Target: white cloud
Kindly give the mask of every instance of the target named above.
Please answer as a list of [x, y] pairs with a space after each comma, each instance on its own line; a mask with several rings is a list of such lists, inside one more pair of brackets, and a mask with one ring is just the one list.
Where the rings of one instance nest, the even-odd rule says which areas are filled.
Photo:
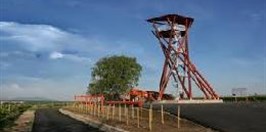
[[76, 55], [74, 54], [65, 54], [58, 52], [55, 51], [55, 52], [50, 53], [50, 59], [64, 59], [77, 62], [82, 62], [91, 63], [92, 61], [90, 58]]
[[[0, 39], [2, 47], [10, 46], [14, 45], [13, 48], [15, 47], [15, 52], [14, 50], [10, 51], [1, 52], [0, 57], [7, 58], [13, 56], [24, 59], [28, 59], [25, 57], [36, 57], [37, 54], [42, 53], [48, 53], [48, 58], [52, 60], [63, 59], [78, 62], [95, 63], [91, 60], [96, 60], [101, 57], [108, 55], [117, 54], [124, 54], [138, 57], [139, 60], [147, 53], [141, 45], [126, 39], [120, 40], [122, 39], [115, 40], [111, 42], [98, 36], [94, 37], [93, 38], [69, 32], [50, 25], [40, 24], [23, 24], [15, 22], [0, 22], [0, 32], [1, 34]], [[64, 51], [72, 51], [75, 53], [68, 53]]]
[[[84, 45], [90, 43], [89, 40], [79, 35], [67, 32], [55, 27], [51, 26], [52, 25], [36, 24], [23, 24], [12, 22], [0, 22], [0, 33], [4, 35], [0, 36], [0, 41], [4, 41], [11, 42], [21, 45], [25, 50], [36, 52], [34, 51], [46, 51], [61, 50], [67, 48], [75, 50], [82, 50], [87, 45]], [[4, 44], [6, 43], [1, 43]]]
[[[36, 58], [36, 54], [42, 54], [40, 58], [44, 60], [43, 62], [49, 66], [50, 62], [56, 65], [46, 68], [41, 67], [37, 67], [40, 71], [44, 71], [46, 76], [47, 74], [51, 80], [39, 79], [36, 73], [33, 74], [38, 78], [25, 78], [19, 79], [13, 78], [8, 81], [12, 82], [20, 81], [22, 85], [20, 87], [26, 89], [20, 92], [13, 90], [15, 86], [10, 89], [11, 85], [5, 86], [4, 92], [6, 96], [29, 96], [33, 94], [32, 96], [52, 96], [50, 90], [57, 86], [61, 86], [63, 81], [69, 82], [69, 80], [73, 80], [74, 76], [79, 76], [84, 73], [87, 73], [89, 68], [86, 68], [86, 71], [83, 71], [77, 72], [72, 76], [66, 77], [65, 76], [59, 81], [55, 76], [59, 76], [55, 69], [64, 65], [64, 68], [69, 69], [80, 67], [76, 65], [71, 65], [67, 68], [64, 62], [54, 63], [51, 61], [60, 60], [64, 60], [78, 62], [75, 64], [90, 64], [95, 63], [94, 61], [103, 56], [115, 54], [123, 54], [137, 57], [138, 61], [145, 66], [144, 70], [149, 69], [156, 70], [157, 60], [149, 59], [149, 56], [153, 57], [154, 53], [149, 53], [150, 50], [146, 50], [142, 45], [134, 42], [135, 41], [125, 39], [121, 40], [115, 40], [111, 42], [100, 37], [95, 37], [93, 38], [65, 31], [54, 26], [41, 24], [24, 24], [13, 22], [0, 22], [0, 46], [5, 48], [9, 44], [14, 45], [12, 51], [5, 50], [0, 53], [0, 57], [9, 60], [9, 64], [0, 64], [4, 67], [8, 67], [11, 63], [12, 67], [14, 61], [19, 61], [15, 64], [26, 63], [22, 61], [18, 59], [30, 59], [29, 57], [33, 57]], [[67, 85], [69, 91], [73, 90], [72, 92], [68, 92], [69, 95], [72, 95], [75, 88], [79, 87], [81, 89], [85, 90], [84, 88], [87, 84], [87, 78], [86, 76], [81, 84], [76, 81], [71, 84], [71, 87]], [[16, 69], [11, 74], [17, 77], [22, 76], [26, 76], [33, 71], [20, 72]], [[31, 65], [34, 69], [35, 64], [40, 64], [40, 59], [31, 59]], [[42, 58], [43, 57], [48, 57], [49, 62]], [[142, 77], [154, 78], [147, 75]], [[8, 57], [19, 58], [15, 60]], [[59, 95], [53, 95], [54, 98]], [[149, 87], [148, 85], [143, 87]], [[3, 82], [8, 83], [10, 82]]]
[[[18, 45], [25, 50], [31, 52], [52, 52], [57, 51], [58, 53], [54, 53], [49, 56], [50, 58], [57, 59], [65, 57], [59, 54], [59, 53], [66, 50], [87, 53], [95, 55], [103, 55], [103, 56], [112, 54], [117, 53], [128, 53], [128, 52], [132, 53], [143, 54], [143, 48], [139, 45], [137, 45], [127, 40], [116, 40], [111, 42], [100, 37], [90, 37], [86, 36], [86, 37], [82, 35], [69, 32], [50, 25], [40, 24], [24, 24], [13, 22], [0, 22], [0, 34], [1, 32], [0, 41], [1, 41], [0, 45], [11, 44]], [[80, 56], [72, 55], [67, 56], [73, 60], [82, 60], [87, 59]], [[4, 56], [7, 54], [3, 54], [0, 56]]]
[[[16, 47], [15, 51], [5, 51], [0, 53], [0, 58], [7, 58], [13, 56], [19, 57], [24, 59], [27, 57], [31, 56], [35, 57], [36, 54], [43, 53], [49, 53], [47, 57], [53, 60], [62, 59], [78, 62], [92, 63], [92, 59], [86, 56], [90, 55], [96, 57], [94, 56], [100, 55], [109, 54], [113, 51], [119, 51], [120, 47], [118, 46], [114, 47], [109, 45], [109, 41], [105, 41], [100, 38], [93, 38], [85, 37], [79, 34], [71, 33], [50, 25], [38, 24], [24, 24], [13, 22], [0, 22], [0, 34], [1, 32], [0, 41], [1, 41], [0, 46], [3, 47], [9, 46]], [[74, 54], [64, 53], [64, 51], [70, 51], [77, 52]], [[2, 69], [7, 65], [1, 64]], [[82, 55], [78, 54], [82, 52]]]
[[11, 88], [17, 91], [19, 90], [23, 90], [19, 85], [14, 83], [15, 84], [11, 84], [10, 87]]
[[58, 52], [53, 52], [50, 54], [50, 58], [53, 59], [58, 59], [63, 58], [64, 55], [62, 53]]
[[[142, 46], [134, 44], [128, 40], [116, 40], [111, 42], [100, 37], [90, 37], [77, 34], [66, 31], [50, 25], [40, 24], [24, 24], [13, 22], [6, 22], [0, 21], [0, 34], [1, 32], [0, 41], [1, 41], [0, 45], [11, 44], [16, 44], [20, 46], [25, 50], [32, 52], [53, 52], [55, 51], [60, 52], [68, 50], [86, 53], [90, 53], [98, 55], [107, 55], [115, 53], [129, 53], [127, 52], [133, 53], [137, 52], [139, 55], [144, 53]], [[55, 53], [54, 55], [55, 59], [62, 58], [61, 55]], [[68, 56], [74, 60], [75, 60], [73, 56]]]

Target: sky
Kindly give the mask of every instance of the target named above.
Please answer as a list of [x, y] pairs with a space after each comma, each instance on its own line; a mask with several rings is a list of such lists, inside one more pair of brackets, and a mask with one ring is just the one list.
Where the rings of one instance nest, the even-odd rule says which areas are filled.
[[207, 0], [202, 1], [194, 0], [175, 0], [170, 1], [156, 0], [152, 1], [146, 0], [65, 0], [0, 0], [0, 98], [5, 99], [9, 99], [19, 97], [42, 97], [59, 100], [72, 100], [74, 95], [80, 94], [84, 94], [91, 77], [90, 78], [91, 69], [98, 60], [103, 57], [113, 55], [125, 55], [137, 58], [138, 63], [142, 65], [143, 69], [139, 84], [139, 87], [145, 90], [158, 90], [164, 57], [157, 40], [151, 33], [152, 26], [145, 21], [149, 18], [172, 13], [193, 17], [195, 20], [190, 30], [189, 39], [190, 56], [192, 61], [217, 92], [220, 95], [231, 95], [232, 88], [247, 88], [249, 94], [266, 94], [266, 0], [219, 0], [221, 1]]

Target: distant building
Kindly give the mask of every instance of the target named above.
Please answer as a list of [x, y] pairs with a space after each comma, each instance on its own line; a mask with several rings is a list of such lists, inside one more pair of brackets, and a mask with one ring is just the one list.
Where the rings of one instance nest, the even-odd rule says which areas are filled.
[[248, 92], [248, 89], [246, 88], [232, 88], [232, 96], [240, 96], [241, 97], [249, 95], [248, 94], [247, 90]]

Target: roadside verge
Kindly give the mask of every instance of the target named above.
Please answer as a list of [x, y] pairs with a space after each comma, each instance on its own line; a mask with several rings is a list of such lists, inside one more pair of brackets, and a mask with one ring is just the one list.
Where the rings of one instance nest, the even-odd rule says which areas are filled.
[[91, 119], [89, 116], [86, 116], [74, 113], [70, 111], [62, 109], [59, 109], [59, 112], [70, 117], [82, 122], [91, 126], [94, 127], [98, 128], [103, 131], [110, 132], [128, 132], [128, 131], [115, 127], [102, 123], [102, 122]]

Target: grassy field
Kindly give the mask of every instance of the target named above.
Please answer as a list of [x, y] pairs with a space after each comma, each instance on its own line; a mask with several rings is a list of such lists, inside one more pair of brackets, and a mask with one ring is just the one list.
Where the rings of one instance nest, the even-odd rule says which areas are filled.
[[246, 101], [257, 102], [266, 101], [266, 95], [258, 95], [256, 96], [248, 96], [242, 97], [244, 96], [240, 97], [226, 96], [220, 98], [227, 102], [240, 101]]
[[[235, 101], [239, 102], [240, 100], [240, 102], [244, 101], [257, 102], [261, 102], [266, 101], [266, 95], [254, 95], [252, 96], [221, 96], [220, 99], [223, 99], [224, 102], [237, 102]], [[203, 97], [196, 97], [193, 99], [203, 99]]]

